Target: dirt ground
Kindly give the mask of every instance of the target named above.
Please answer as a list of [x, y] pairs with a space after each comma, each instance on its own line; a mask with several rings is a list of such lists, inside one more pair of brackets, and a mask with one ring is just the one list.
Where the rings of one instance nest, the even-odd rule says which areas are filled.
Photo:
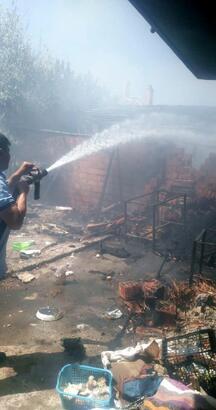
[[[156, 273], [160, 266], [162, 259], [140, 245], [129, 245], [131, 256], [122, 258], [107, 254], [98, 257], [98, 245], [83, 250], [77, 253], [72, 252], [80, 241], [79, 235], [50, 233], [49, 229], [45, 229], [47, 223], [52, 223], [65, 228], [65, 223], [74, 223], [73, 216], [62, 211], [57, 211], [53, 208], [42, 209], [37, 207], [32, 207], [22, 231], [12, 233], [8, 245], [8, 262], [10, 274], [8, 278], [0, 283], [0, 351], [6, 352], [7, 360], [0, 368], [0, 408], [6, 410], [16, 409], [29, 410], [51, 409], [56, 410], [61, 408], [61, 404], [55, 388], [58, 372], [66, 364], [71, 362], [71, 358], [64, 350], [61, 344], [63, 338], [81, 337], [86, 350], [85, 363], [98, 367], [102, 367], [100, 355], [103, 350], [112, 350], [125, 346], [134, 345], [141, 337], [132, 333], [123, 333], [121, 329], [125, 321], [125, 316], [117, 320], [108, 320], [104, 315], [107, 310], [117, 307], [121, 309], [121, 302], [118, 296], [118, 284], [120, 280], [154, 278]], [[25, 240], [35, 240], [34, 248], [42, 250], [40, 258], [67, 251], [69, 255], [30, 271], [36, 277], [31, 283], [24, 283], [16, 278], [16, 270], [20, 270], [24, 265], [37, 261], [36, 258], [22, 261], [18, 252], [13, 250], [12, 246], [15, 241]], [[173, 261], [166, 263], [162, 274], [164, 278], [179, 278], [183, 279], [188, 277], [188, 270], [185, 264]], [[53, 322], [44, 322], [37, 319], [36, 314], [38, 308], [45, 306], [55, 306], [63, 312], [63, 318]], [[73, 271], [67, 278], [62, 278], [61, 273], [68, 271]], [[85, 324], [84, 329], [77, 329], [78, 324]]]

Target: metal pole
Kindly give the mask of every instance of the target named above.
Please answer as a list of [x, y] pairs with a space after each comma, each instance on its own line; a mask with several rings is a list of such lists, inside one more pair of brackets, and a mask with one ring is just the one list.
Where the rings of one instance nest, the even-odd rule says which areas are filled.
[[112, 150], [110, 154], [109, 163], [108, 161], [107, 171], [105, 177], [103, 186], [100, 198], [98, 203], [96, 219], [98, 220], [100, 215], [102, 206], [103, 204], [106, 191], [106, 190], [108, 183], [111, 171], [113, 161], [116, 151], [114, 150]]
[[[159, 224], [160, 220], [159, 222], [160, 208], [158, 204], [156, 212], [156, 224], [159, 225]], [[158, 189], [156, 192], [156, 203], [159, 204], [159, 195], [160, 193]]]
[[189, 285], [192, 286], [193, 282], [194, 271], [196, 259], [197, 243], [196, 239], [195, 241], [194, 239], [193, 245], [191, 261], [191, 269], [189, 281]]
[[128, 222], [127, 207], [127, 201], [125, 201], [124, 204], [124, 224], [125, 230], [124, 234], [126, 238], [126, 236], [128, 231], [127, 220]]
[[167, 255], [165, 255], [163, 260], [160, 266], [156, 276], [158, 280], [160, 278], [162, 270], [167, 260]]
[[156, 207], [154, 204], [153, 209], [153, 216], [152, 231], [152, 246], [153, 250], [155, 250], [156, 234]]
[[201, 242], [201, 250], [200, 254], [199, 267], [199, 273], [202, 274], [203, 261], [204, 257], [205, 247], [205, 242], [207, 231], [208, 230], [204, 230], [202, 235]]
[[187, 196], [188, 195], [184, 194], [183, 201], [183, 226], [185, 242], [184, 251], [186, 257], [187, 254], [188, 242], [188, 238], [187, 221]]
[[120, 152], [118, 146], [116, 150], [117, 164], [118, 179], [119, 195], [119, 199], [121, 204], [121, 208], [122, 210], [123, 195], [122, 178], [121, 167]]
[[187, 215], [187, 196], [188, 195], [184, 194], [184, 198], [183, 213], [183, 222], [185, 231], [186, 231]]

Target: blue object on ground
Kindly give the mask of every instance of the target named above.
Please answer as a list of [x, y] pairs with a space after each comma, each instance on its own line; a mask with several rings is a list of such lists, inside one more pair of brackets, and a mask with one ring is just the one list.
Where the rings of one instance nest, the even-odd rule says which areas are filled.
[[123, 387], [123, 396], [126, 400], [131, 401], [135, 400], [143, 396], [153, 396], [157, 391], [160, 384], [163, 379], [163, 377], [159, 376], [148, 376], [144, 378], [131, 380], [124, 382]]
[[[67, 410], [71, 410], [77, 408], [81, 408], [86, 409], [100, 407], [108, 407], [110, 403], [112, 396], [112, 373], [107, 370], [84, 365], [72, 364], [68, 364], [63, 367], [59, 373], [57, 381], [56, 389], [61, 399], [63, 408]], [[64, 388], [68, 385], [68, 383], [74, 384], [87, 383], [89, 376], [94, 376], [96, 380], [102, 377], [105, 378], [109, 391], [107, 400], [99, 400], [79, 395], [67, 393], [64, 392]]]

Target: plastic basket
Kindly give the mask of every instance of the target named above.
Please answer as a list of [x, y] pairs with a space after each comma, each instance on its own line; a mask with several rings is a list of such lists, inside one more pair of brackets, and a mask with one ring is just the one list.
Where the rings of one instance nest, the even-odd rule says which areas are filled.
[[[62, 404], [63, 408], [67, 410], [78, 409], [88, 409], [96, 407], [108, 407], [112, 396], [112, 375], [110, 371], [103, 369], [82, 365], [73, 364], [69, 364], [64, 366], [59, 373], [57, 381], [56, 389], [61, 399]], [[106, 378], [106, 383], [109, 388], [109, 395], [108, 399], [104, 400], [99, 400], [86, 397], [78, 395], [74, 395], [69, 393], [64, 393], [64, 387], [69, 383], [75, 384], [84, 383], [88, 381], [89, 376], [94, 376], [96, 380], [102, 377]]]

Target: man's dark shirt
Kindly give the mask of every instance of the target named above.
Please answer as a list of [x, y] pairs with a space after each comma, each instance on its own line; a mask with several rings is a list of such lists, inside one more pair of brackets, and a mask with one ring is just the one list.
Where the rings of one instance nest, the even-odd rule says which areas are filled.
[[[0, 279], [5, 273], [6, 265], [5, 261], [6, 251], [6, 246], [9, 234], [9, 229], [6, 224], [2, 219], [1, 221], [1, 215], [0, 218]], [[5, 174], [2, 172], [0, 172], [0, 212], [6, 209], [11, 206], [11, 204], [15, 203], [15, 201], [13, 197], [10, 192], [8, 184], [6, 180]]]

